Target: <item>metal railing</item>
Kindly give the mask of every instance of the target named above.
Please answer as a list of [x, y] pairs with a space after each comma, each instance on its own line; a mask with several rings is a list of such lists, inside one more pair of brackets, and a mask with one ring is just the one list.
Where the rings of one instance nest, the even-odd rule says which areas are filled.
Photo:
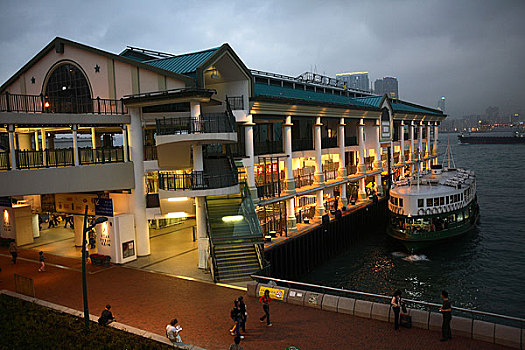
[[99, 97], [94, 99], [88, 98], [62, 97], [47, 97], [42, 94], [38, 95], [29, 95], [13, 94], [7, 93], [0, 95], [0, 112], [14, 112], [37, 113], [69, 113], [92, 114], [115, 115], [120, 115], [127, 114], [127, 109], [122, 100], [103, 99]]
[[254, 145], [254, 154], [256, 155], [269, 154], [278, 153], [282, 153], [283, 151], [283, 145], [281, 140], [276, 141], [255, 142]]
[[235, 132], [235, 124], [227, 114], [228, 113], [211, 113], [207, 114], [203, 114], [198, 118], [192, 117], [170, 118], [156, 119], [156, 129], [157, 135], [177, 135], [186, 134], [209, 133], [231, 133]]
[[35, 150], [16, 150], [15, 153], [18, 169], [27, 169], [44, 168], [55, 167], [74, 166], [73, 148], [67, 148], [65, 149], [57, 149]]
[[120, 162], [124, 162], [124, 153], [122, 147], [115, 147], [113, 148], [98, 148], [94, 149], [90, 148], [79, 148], [79, 160], [81, 165], [94, 164], [100, 164]]
[[10, 162], [9, 158], [10, 156], [8, 152], [0, 152], [0, 170], [9, 170], [10, 168]]
[[144, 160], [157, 160], [157, 149], [155, 145], [145, 145], [144, 148]]
[[172, 174], [159, 172], [159, 188], [165, 190], [173, 191], [178, 190], [201, 190], [222, 188], [234, 186], [238, 184], [238, 177], [236, 169], [230, 172], [216, 175], [211, 175], [201, 171], [196, 171], [186, 174]]
[[[324, 286], [313, 284], [293, 281], [258, 275], [251, 275], [250, 277], [255, 280], [260, 282], [261, 280], [268, 281], [272, 281], [276, 283], [288, 285], [288, 287], [292, 286], [298, 286], [305, 287], [316, 290], [329, 291], [336, 295], [344, 294], [345, 295], [354, 295], [370, 299], [378, 299], [386, 301], [390, 303], [392, 296], [378, 294], [332, 287]], [[469, 309], [453, 306], [452, 309], [461, 313], [468, 314], [471, 316], [482, 316], [520, 323], [521, 328], [523, 329], [525, 325], [525, 319], [516, 317]], [[410, 299], [403, 298], [403, 302], [409, 304], [418, 306], [421, 309], [428, 309], [429, 312], [431, 308], [440, 308], [442, 304], [433, 303]]]
[[244, 108], [244, 99], [243, 95], [239, 96], [228, 96], [227, 99], [230, 105], [232, 110], [243, 110]]
[[337, 137], [323, 137], [321, 140], [321, 147], [324, 148], [333, 148], [338, 146]]
[[313, 139], [308, 138], [304, 139], [292, 139], [292, 151], [294, 151], [313, 150]]
[[345, 146], [353, 146], [358, 145], [357, 138], [356, 136], [346, 136], [345, 139]]

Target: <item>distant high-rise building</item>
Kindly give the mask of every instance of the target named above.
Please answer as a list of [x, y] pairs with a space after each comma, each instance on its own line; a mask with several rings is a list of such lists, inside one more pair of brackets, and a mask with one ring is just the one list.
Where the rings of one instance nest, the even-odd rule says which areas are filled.
[[345, 82], [348, 88], [357, 89], [366, 91], [370, 91], [370, 84], [368, 74], [368, 72], [350, 72], [346, 73], [340, 73], [336, 74], [336, 78]]
[[442, 111], [445, 112], [445, 97], [443, 96], [439, 99], [438, 103], [437, 108]]
[[374, 93], [378, 95], [381, 95], [386, 94], [390, 96], [388, 97], [395, 98], [399, 98], [398, 87], [398, 82], [396, 77], [383, 77], [383, 79], [377, 79], [374, 84]]

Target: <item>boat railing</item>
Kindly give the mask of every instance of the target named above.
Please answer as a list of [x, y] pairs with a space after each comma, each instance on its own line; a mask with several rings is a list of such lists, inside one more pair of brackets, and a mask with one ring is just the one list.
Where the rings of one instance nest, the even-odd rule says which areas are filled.
[[[326, 293], [342, 296], [356, 296], [362, 299], [373, 300], [380, 300], [386, 303], [390, 303], [392, 296], [353, 290], [318, 285], [309, 283], [293, 281], [257, 275], [250, 275], [252, 279], [261, 283], [264, 281], [281, 286], [291, 288], [295, 288], [299, 287], [311, 291]], [[516, 317], [498, 314], [490, 312], [476, 310], [453, 306], [452, 309], [458, 314], [470, 316], [473, 319], [496, 320], [500, 323], [518, 325], [519, 328], [525, 329], [525, 318]], [[430, 312], [435, 311], [443, 305], [435, 303], [403, 298], [403, 302], [415, 308], [422, 309]]]

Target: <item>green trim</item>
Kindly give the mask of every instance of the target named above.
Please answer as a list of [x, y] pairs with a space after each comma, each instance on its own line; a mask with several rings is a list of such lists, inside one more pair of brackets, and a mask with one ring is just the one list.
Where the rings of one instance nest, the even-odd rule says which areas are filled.
[[78, 48], [87, 51], [134, 66], [183, 81], [187, 87], [191, 87], [195, 86], [195, 80], [185, 75], [175, 73], [159, 68], [131, 59], [79, 43], [59, 37], [57, 37], [47, 45], [36, 55], [10, 78], [6, 82], [0, 86], [0, 93], [3, 93], [5, 89], [46, 55], [51, 51], [55, 49], [55, 45], [63, 44]]

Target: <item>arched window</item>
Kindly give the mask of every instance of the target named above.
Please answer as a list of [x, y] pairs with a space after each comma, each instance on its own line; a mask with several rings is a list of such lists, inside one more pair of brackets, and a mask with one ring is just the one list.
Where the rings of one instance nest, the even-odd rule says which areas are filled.
[[390, 120], [389, 112], [387, 108], [383, 108], [382, 110], [381, 117], [381, 121], [385, 121], [389, 122]]
[[48, 79], [44, 94], [49, 104], [49, 112], [62, 113], [93, 113], [93, 105], [89, 83], [81, 70], [73, 64], [65, 63], [56, 68], [51, 74]]

